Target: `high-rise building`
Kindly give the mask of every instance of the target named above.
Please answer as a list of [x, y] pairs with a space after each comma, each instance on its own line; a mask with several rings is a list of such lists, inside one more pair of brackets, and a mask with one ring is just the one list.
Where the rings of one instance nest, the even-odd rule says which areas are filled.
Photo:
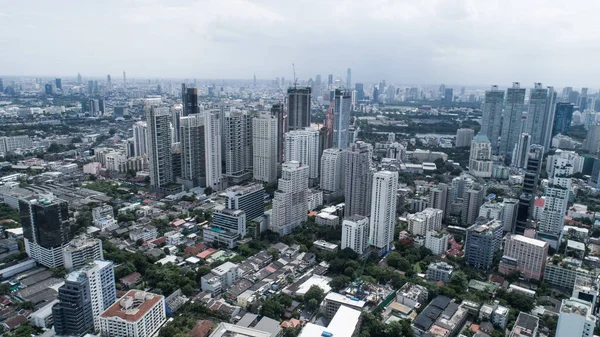
[[362, 83], [355, 83], [355, 89], [357, 92], [357, 101], [363, 101], [365, 97], [364, 86], [364, 84]]
[[524, 104], [526, 89], [520, 87], [520, 82], [514, 82], [511, 88], [508, 88], [506, 92], [505, 106], [502, 125], [501, 138], [498, 154], [505, 155], [511, 155], [515, 145], [516, 144], [521, 133], [522, 123], [522, 117], [524, 109]]
[[461, 128], [457, 130], [456, 143], [456, 147], [470, 147], [472, 141], [474, 137], [474, 131], [473, 129], [465, 128]]
[[538, 281], [542, 280], [548, 253], [548, 244], [543, 241], [523, 236], [521, 235], [509, 234], [505, 237], [503, 255], [498, 268], [499, 272], [505, 275], [508, 275], [514, 272], [520, 272], [522, 277], [529, 279]]
[[285, 140], [285, 162], [297, 161], [304, 165], [308, 165], [309, 169], [309, 179], [314, 181], [318, 179], [320, 167], [319, 166], [320, 153], [319, 148], [319, 131], [309, 128], [301, 130], [295, 130], [287, 132], [284, 136]]
[[64, 265], [63, 247], [71, 240], [71, 233], [68, 209], [68, 205], [66, 201], [56, 198], [52, 195], [45, 195], [43, 196], [33, 196], [25, 198], [19, 200], [19, 208], [25, 247], [27, 254], [38, 263], [49, 268], [56, 268]]
[[94, 330], [94, 319], [93, 314], [89, 280], [83, 273], [73, 272], [67, 276], [64, 284], [58, 289], [58, 298], [59, 302], [52, 307], [52, 312], [54, 324], [54, 329], [57, 336], [76, 336], [80, 337]]
[[548, 97], [546, 101], [545, 112], [545, 117], [543, 121], [543, 130], [541, 140], [541, 145], [544, 145], [545, 153], [549, 151], [551, 144], [552, 139], [552, 135], [556, 113], [557, 101], [557, 93], [552, 86], [548, 86]]
[[451, 104], [454, 100], [453, 93], [453, 89], [451, 88], [445, 88], [444, 93], [444, 103], [449, 104]]
[[502, 223], [497, 220], [493, 220], [481, 219], [484, 221], [479, 221], [468, 228], [465, 243], [465, 263], [470, 266], [481, 269], [489, 269], [492, 265], [494, 255], [500, 248], [502, 238], [503, 228]]
[[435, 231], [428, 231], [425, 236], [425, 242], [424, 247], [432, 251], [433, 255], [440, 255], [445, 254], [448, 249], [449, 234], [445, 233], [439, 233]]
[[191, 115], [180, 117], [179, 130], [181, 153], [181, 175], [182, 183], [188, 188], [200, 186], [205, 186], [206, 182], [206, 172], [205, 133], [205, 117], [200, 114], [191, 114]]
[[278, 121], [276, 116], [264, 113], [260, 115], [252, 120], [253, 126], [252, 125], [253, 159], [253, 175], [254, 179], [270, 185], [276, 183], [277, 179], [278, 147]]
[[395, 224], [396, 224], [396, 212], [398, 181], [398, 172], [392, 171], [379, 171], [373, 175], [372, 194], [370, 218], [370, 244], [383, 252], [389, 251], [392, 247]]
[[77, 76], [77, 81], [78, 85], [81, 85], [83, 81], [82, 78], [82, 76], [79, 72]]
[[345, 178], [344, 171], [345, 167], [344, 162], [344, 154], [345, 152], [337, 148], [324, 149], [321, 160], [320, 187], [324, 192], [330, 193], [335, 196], [340, 195], [344, 188], [344, 182]]
[[564, 225], [564, 219], [567, 209], [569, 201], [569, 195], [571, 191], [571, 185], [572, 179], [567, 176], [562, 174], [555, 168], [555, 173], [554, 177], [550, 177], [544, 193], [545, 198], [543, 214], [539, 226], [538, 238], [549, 243], [552, 248], [557, 249], [562, 239], [562, 233]]
[[188, 88], [185, 83], [181, 83], [181, 100], [183, 107], [183, 116], [187, 116], [195, 114], [200, 113], [200, 108], [198, 105], [198, 88]]
[[56, 89], [58, 89], [62, 90], [62, 79], [60, 78], [56, 78], [55, 81], [55, 85]]
[[248, 221], [256, 219], [256, 218], [264, 215], [264, 197], [265, 191], [263, 186], [259, 184], [250, 184], [243, 186], [236, 186], [228, 188], [225, 192], [227, 200], [226, 201], [226, 205], [228, 209], [242, 210], [246, 213], [246, 217]]
[[163, 296], [150, 293], [139, 290], [130, 290], [117, 302], [113, 304], [101, 314], [99, 319], [100, 333], [103, 336], [151, 337], [157, 334], [159, 329], [166, 322], [166, 317], [165, 300]]
[[328, 77], [328, 88], [331, 88], [333, 84], [333, 74], [329, 74]]
[[593, 154], [597, 153], [600, 147], [600, 123], [595, 123], [589, 126], [588, 131], [585, 139], [582, 145], [583, 150]]
[[480, 132], [473, 140], [471, 144], [469, 162], [469, 173], [476, 177], [487, 178], [491, 177], [493, 168], [492, 156], [492, 144], [486, 135]]
[[205, 151], [206, 157], [205, 161], [206, 165], [206, 186], [211, 188], [215, 191], [219, 191], [223, 188], [222, 163], [221, 139], [222, 135], [221, 129], [222, 123], [222, 116], [219, 110], [209, 110], [205, 112]]
[[84, 266], [88, 261], [103, 260], [102, 240], [96, 239], [85, 236], [81, 236], [70, 241], [64, 249], [64, 265], [66, 270], [69, 271], [78, 269]]
[[474, 224], [478, 216], [480, 207], [483, 203], [484, 195], [483, 189], [479, 186], [472, 186], [472, 188], [466, 189], [464, 193], [463, 200], [463, 206], [461, 216], [461, 223], [468, 225]]
[[574, 109], [574, 104], [560, 102], [556, 104], [554, 120], [552, 131], [552, 137], [558, 134], [563, 134], [568, 135], [569, 133], [571, 123]]
[[526, 168], [527, 160], [528, 156], [529, 148], [531, 144], [531, 136], [527, 133], [522, 133], [519, 137], [519, 139], [515, 147], [511, 160], [511, 166], [517, 168]]
[[[502, 111], [504, 100], [504, 91], [498, 89], [498, 85], [493, 85], [490, 90], [485, 92], [485, 96], [483, 106], [482, 126], [481, 129], [480, 134], [488, 136], [487, 137], [491, 142], [494, 153], [497, 153], [499, 145], [499, 139], [501, 131]], [[462, 146], [471, 146], [471, 142], [470, 142]], [[458, 137], [457, 139], [457, 148], [458, 146]]]
[[180, 126], [181, 121], [181, 117], [183, 117], [183, 106], [178, 105], [174, 105], [176, 106], [171, 107], [172, 129], [172, 142], [174, 143], [178, 143], [182, 140], [180, 140], [181, 134], [180, 136], [181, 124]]
[[139, 121], [133, 124], [134, 152], [135, 156], [146, 156], [148, 151], [147, 150], [147, 133], [148, 135], [147, 122]]
[[594, 316], [593, 305], [586, 301], [575, 298], [563, 299], [559, 313], [559, 317], [555, 337], [592, 337], [594, 334], [594, 329], [596, 325], [597, 318]]
[[170, 124], [171, 114], [168, 107], [152, 106], [146, 108], [147, 132], [148, 130], [147, 138], [149, 163], [150, 173], [151, 189], [155, 191], [161, 191], [174, 181], [172, 166], [171, 145], [171, 128]]
[[362, 255], [368, 247], [369, 231], [369, 219], [366, 217], [358, 215], [354, 215], [345, 218], [342, 223], [341, 249], [349, 248], [351, 249], [360, 255]]
[[351, 77], [351, 68], [348, 68], [347, 71], [346, 84], [346, 88], [349, 89], [351, 88], [351, 82], [352, 84]]
[[271, 115], [275, 116], [277, 120], [277, 155], [278, 171], [280, 166], [284, 161], [284, 136], [286, 127], [287, 127], [285, 123], [286, 119], [284, 116], [284, 105], [280, 103], [273, 105], [271, 109]]
[[519, 200], [511, 198], [506, 198], [503, 200], [504, 208], [503, 220], [504, 228], [504, 232], [513, 232], [516, 224], [518, 210], [519, 204]]
[[344, 159], [345, 180], [344, 183], [345, 207], [345, 214], [349, 216], [358, 214], [359, 215], [368, 216], [371, 206], [371, 192], [372, 174], [370, 166], [370, 153], [366, 144], [362, 143], [354, 143], [343, 153]]
[[552, 128], [552, 124], [554, 119], [555, 103], [556, 93], [552, 87], [547, 88], [543, 88], [541, 83], [535, 83], [533, 88], [530, 91], [530, 96], [528, 104], [528, 108], [527, 117], [524, 128], [524, 132], [531, 135], [531, 142], [534, 144], [539, 144], [548, 149], [550, 143]]
[[427, 232], [434, 231], [438, 231], [442, 229], [443, 212], [442, 210], [433, 208], [427, 208], [422, 211], [407, 216], [408, 226], [408, 231], [414, 235], [425, 236]]
[[311, 87], [295, 87], [293, 88], [289, 88], [287, 92], [288, 106], [286, 125], [285, 132], [296, 130], [300, 130], [311, 126]]
[[333, 147], [344, 149], [348, 147], [349, 143], [349, 128], [351, 108], [351, 93], [347, 90], [336, 89], [334, 98], [333, 123]]
[[226, 171], [225, 175], [229, 180], [229, 184], [238, 184], [250, 179], [253, 171], [252, 124], [252, 116], [246, 111], [227, 111], [224, 116], [225, 130], [224, 134], [225, 140], [225, 167]]
[[429, 207], [431, 208], [438, 209], [443, 211], [443, 216], [447, 215], [446, 211], [449, 194], [449, 186], [443, 183], [440, 183], [435, 186], [433, 186], [430, 190]]
[[278, 181], [278, 189], [275, 193], [273, 201], [273, 214], [271, 220], [271, 229], [281, 235], [287, 235], [295, 228], [303, 224], [307, 220], [308, 198], [308, 180], [309, 166], [303, 165], [296, 161], [282, 163], [282, 176]]
[[528, 228], [528, 221], [531, 217], [532, 209], [532, 204], [537, 191], [538, 179], [540, 173], [543, 156], [543, 147], [540, 145], [534, 144], [529, 147], [526, 164], [526, 171], [524, 175], [524, 179], [522, 192], [519, 198], [519, 205], [517, 214], [517, 218], [515, 230], [515, 234], [524, 234], [525, 229]]

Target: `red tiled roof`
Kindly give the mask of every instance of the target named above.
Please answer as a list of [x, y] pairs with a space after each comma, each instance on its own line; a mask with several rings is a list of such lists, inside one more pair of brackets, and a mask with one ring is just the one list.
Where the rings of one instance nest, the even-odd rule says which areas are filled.
[[197, 322], [193, 328], [188, 334], [191, 337], [207, 337], [211, 331], [212, 329], [212, 325], [213, 325], [212, 321], [206, 320], [202, 320]]
[[539, 199], [535, 199], [534, 204], [535, 207], [539, 207], [543, 208], [545, 204], [545, 199], [543, 198], [537, 198]]
[[217, 250], [212, 248], [210, 248], [196, 255], [198, 258], [205, 259], [214, 253], [218, 251]]
[[[131, 322], [136, 322], [165, 297], [155, 294], [146, 293], [142, 291], [136, 290], [130, 290], [124, 297], [120, 299], [112, 305], [101, 314], [101, 317], [107, 318], [114, 317], [118, 317], [124, 320]], [[137, 309], [129, 313], [121, 309], [121, 302], [125, 296], [134, 296], [138, 293], [143, 293], [153, 296], [150, 298], [145, 298], [143, 303], [138, 306]]]
[[207, 249], [207, 247], [204, 243], [200, 242], [192, 246], [186, 247], [184, 250], [185, 257], [195, 255]]
[[120, 279], [120, 282], [124, 284], [129, 285], [137, 283], [141, 278], [141, 274], [137, 272], [134, 272]]

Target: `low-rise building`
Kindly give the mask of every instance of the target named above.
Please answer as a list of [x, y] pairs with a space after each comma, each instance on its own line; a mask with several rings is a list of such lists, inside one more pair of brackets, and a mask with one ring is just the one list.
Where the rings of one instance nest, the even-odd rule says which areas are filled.
[[538, 335], [539, 319], [535, 316], [522, 312], [520, 312], [515, 323], [511, 332], [510, 337], [534, 337]]
[[230, 262], [227, 262], [211, 270], [209, 274], [202, 276], [201, 281], [201, 286], [202, 290], [211, 293], [214, 297], [218, 297], [222, 293], [224, 288], [230, 286], [237, 281], [238, 277], [238, 265]]
[[349, 307], [358, 311], [362, 311], [365, 306], [366, 302], [358, 299], [345, 296], [335, 292], [331, 292], [326, 295], [324, 302], [324, 316], [328, 319], [332, 319], [336, 314], [338, 310], [341, 306]]
[[427, 279], [431, 281], [441, 281], [447, 283], [450, 281], [454, 268], [453, 266], [445, 262], [442, 261], [438, 262], [433, 262], [428, 266], [427, 275]]
[[544, 281], [553, 286], [566, 289], [570, 291], [574, 288], [575, 281], [578, 276], [592, 278], [596, 275], [592, 270], [586, 269], [582, 267], [582, 261], [574, 258], [568, 257], [563, 258], [559, 255], [555, 255], [554, 257], [549, 257], [545, 267], [543, 278]]
[[324, 251], [334, 252], [338, 250], [338, 245], [336, 244], [330, 243], [326, 241], [322, 240], [317, 240], [313, 242], [314, 247], [315, 247], [320, 250], [326, 250]]
[[443, 254], [447, 251], [448, 245], [449, 235], [446, 233], [439, 233], [436, 231], [427, 231], [425, 238], [425, 242], [424, 246], [428, 249], [430, 249], [434, 255], [439, 255]]
[[405, 283], [401, 289], [397, 292], [396, 297], [396, 302], [397, 302], [411, 308], [417, 309], [427, 302], [428, 296], [429, 294], [427, 288], [423, 286], [410, 283]]

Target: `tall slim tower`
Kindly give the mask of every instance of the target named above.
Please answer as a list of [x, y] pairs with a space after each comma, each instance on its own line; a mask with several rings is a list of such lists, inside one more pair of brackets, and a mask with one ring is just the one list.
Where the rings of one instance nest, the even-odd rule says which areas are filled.
[[252, 120], [253, 126], [252, 125], [253, 159], [253, 176], [255, 180], [268, 184], [275, 184], [277, 180], [278, 146], [278, 120], [276, 116], [265, 113], [260, 115]]
[[552, 134], [554, 121], [555, 119], [557, 105], [557, 93], [552, 86], [547, 86], [548, 94], [545, 107], [545, 117], [543, 120], [543, 127], [541, 139], [541, 144], [544, 148], [545, 153], [549, 151], [551, 144]]
[[529, 147], [526, 164], [526, 172], [524, 176], [524, 180], [522, 193], [519, 198], [519, 204], [517, 212], [517, 217], [516, 226], [514, 232], [517, 234], [524, 234], [525, 229], [529, 226], [528, 222], [531, 218], [532, 206], [535, 196], [537, 190], [538, 180], [543, 159], [544, 148], [540, 145], [534, 144]]
[[286, 124], [286, 128], [284, 132], [295, 130], [303, 129], [310, 126], [311, 122], [311, 87], [294, 87], [288, 89], [288, 107]]
[[346, 85], [346, 89], [351, 89], [352, 87], [351, 82], [352, 84], [351, 77], [351, 68], [348, 68], [347, 70]]
[[306, 222], [308, 206], [308, 166], [302, 165], [296, 161], [287, 162], [282, 165], [282, 176], [278, 182], [278, 189], [275, 193], [273, 201], [273, 214], [271, 222], [271, 229], [281, 235], [287, 235], [295, 228]]
[[127, 82], [126, 73], [127, 72], [123, 71], [123, 82], [125, 89], [127, 86]]
[[335, 100], [333, 114], [333, 147], [344, 149], [348, 147], [349, 139], [349, 128], [351, 108], [351, 93], [347, 90], [336, 89], [334, 98]]
[[345, 167], [344, 162], [344, 152], [343, 150], [335, 148], [324, 149], [321, 160], [320, 187], [324, 192], [330, 193], [336, 196], [342, 193], [344, 186], [344, 171]]
[[171, 143], [172, 139], [170, 122], [171, 120], [171, 114], [168, 107], [160, 106], [151, 106], [146, 108], [146, 117], [148, 129], [148, 150], [151, 185], [151, 189], [155, 191], [159, 191], [174, 181], [172, 166], [171, 149]]
[[530, 96], [528, 106], [527, 118], [525, 122], [524, 132], [530, 134], [532, 144], [539, 144], [544, 146], [543, 136], [544, 130], [544, 120], [549, 117], [546, 114], [546, 105], [548, 97], [548, 90], [542, 87], [542, 83], [535, 83], [533, 88], [530, 91]]
[[526, 168], [529, 149], [531, 144], [531, 136], [527, 133], [522, 133], [519, 138], [517, 145], [513, 153], [511, 164], [512, 167], [525, 169]]
[[204, 125], [205, 121], [205, 117], [200, 114], [194, 114], [180, 118], [180, 127], [179, 131], [181, 151], [181, 177], [184, 181], [184, 185], [188, 188], [200, 186], [205, 186], [206, 182], [206, 176], [205, 130]]
[[147, 131], [148, 133], [147, 127], [147, 123], [142, 121], [137, 121], [139, 122], [134, 123], [133, 128], [134, 148], [134, 152], [135, 156], [143, 156], [147, 155]]
[[396, 220], [396, 212], [398, 181], [398, 172], [392, 171], [379, 171], [373, 175], [370, 226], [371, 245], [384, 252], [389, 251], [392, 247], [393, 237]]
[[252, 136], [252, 116], [246, 111], [227, 111], [224, 116], [225, 130], [224, 136], [225, 138], [225, 162], [226, 174], [231, 184], [238, 184], [251, 178], [253, 161]]
[[320, 167], [319, 166], [319, 131], [309, 128], [305, 128], [307, 129], [290, 131], [285, 134], [285, 162], [296, 161], [309, 167], [309, 179], [318, 179]]
[[222, 159], [221, 144], [222, 132], [221, 128], [222, 122], [222, 116], [221, 111], [217, 109], [205, 111], [205, 153], [206, 157], [205, 161], [206, 165], [206, 186], [211, 188], [215, 191], [219, 191], [223, 188], [222, 183]]
[[511, 155], [521, 133], [522, 115], [523, 115], [525, 94], [526, 90], [524, 88], [520, 88], [520, 82], [514, 82], [512, 88], [508, 88], [506, 94], [506, 98], [504, 116], [502, 124], [501, 139], [498, 153], [502, 155]]
[[504, 91], [498, 89], [498, 85], [493, 85], [490, 90], [485, 92], [485, 99], [483, 105], [483, 112], [481, 133], [486, 135], [490, 141], [494, 153], [498, 152], [499, 139], [501, 128], [502, 109], [504, 100]]
[[188, 88], [185, 83], [182, 83], [182, 98], [183, 112], [183, 116], [187, 116], [193, 114], [197, 114], [200, 112], [198, 102], [198, 88]]
[[371, 208], [371, 191], [372, 173], [370, 167], [370, 153], [366, 143], [353, 143], [343, 154], [345, 162], [344, 168], [345, 172], [344, 194], [345, 196], [345, 214], [348, 216], [359, 214], [358, 215], [368, 216]]
[[271, 111], [271, 115], [277, 119], [277, 133], [276, 137], [277, 141], [277, 161], [279, 167], [284, 161], [284, 156], [283, 152], [284, 148], [284, 136], [286, 125], [286, 120], [284, 112], [284, 105], [281, 103], [277, 103], [272, 106]]
[[569, 103], [560, 102], [556, 104], [555, 116], [551, 136], [553, 137], [558, 134], [569, 134], [570, 127], [572, 119], [574, 108], [574, 104]]

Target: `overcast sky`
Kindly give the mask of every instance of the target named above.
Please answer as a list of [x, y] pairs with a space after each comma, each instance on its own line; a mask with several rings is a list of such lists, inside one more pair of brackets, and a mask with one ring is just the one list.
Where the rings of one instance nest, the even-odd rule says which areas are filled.
[[259, 80], [280, 77], [292, 78], [292, 61], [296, 64], [297, 77], [304, 80], [321, 73], [324, 79], [329, 72], [344, 77], [347, 66], [353, 69], [353, 81], [373, 82], [381, 79], [402, 84], [432, 84], [443, 83], [473, 85], [499, 84], [505, 86], [516, 80], [529, 87], [534, 80], [559, 87], [568, 85], [596, 87], [600, 74], [600, 38], [598, 20], [600, 1], [506, 0], [373, 0], [351, 1], [329, 0], [186, 0], [97, 0], [0, 0], [0, 75], [45, 75], [74, 76], [79, 72], [86, 76], [104, 76], [109, 73], [118, 79], [124, 69], [130, 77], [251, 78], [254, 72]]

